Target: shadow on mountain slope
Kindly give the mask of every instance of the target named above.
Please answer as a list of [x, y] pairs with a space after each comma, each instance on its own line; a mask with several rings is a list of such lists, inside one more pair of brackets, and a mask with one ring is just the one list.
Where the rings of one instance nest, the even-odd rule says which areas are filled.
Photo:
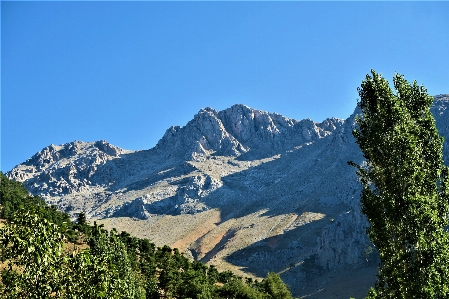
[[110, 160], [103, 164], [98, 166], [95, 172], [92, 176], [92, 181], [96, 182], [100, 185], [107, 185], [106, 190], [112, 192], [123, 189], [122, 191], [138, 190], [149, 186], [159, 181], [178, 176], [187, 174], [194, 170], [193, 166], [176, 158], [161, 160], [160, 156], [154, 149], [146, 150], [123, 154], [117, 159]]
[[283, 273], [301, 265], [305, 259], [312, 255], [311, 249], [317, 246], [317, 237], [320, 233], [324, 226], [328, 225], [330, 221], [330, 217], [325, 217], [305, 224], [291, 230], [287, 230], [281, 233], [265, 238], [235, 252], [226, 258], [226, 261], [237, 266], [241, 267], [243, 271], [254, 274], [259, 277], [265, 277], [268, 272]]

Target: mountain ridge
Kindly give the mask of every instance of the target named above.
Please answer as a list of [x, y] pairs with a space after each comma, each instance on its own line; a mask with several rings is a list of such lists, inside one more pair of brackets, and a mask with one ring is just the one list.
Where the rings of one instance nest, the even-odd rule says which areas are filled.
[[[329, 273], [352, 267], [361, 271], [369, 270], [375, 273], [375, 254], [369, 253], [370, 244], [365, 232], [366, 220], [360, 213], [359, 193], [361, 188], [353, 169], [347, 165], [348, 159], [361, 164], [364, 158], [354, 141], [352, 133], [358, 108], [345, 120], [331, 118], [319, 123], [308, 120], [299, 121], [240, 105], [236, 105], [222, 111], [206, 108], [201, 110], [183, 127], [170, 127], [154, 148], [141, 151], [127, 151], [101, 141], [87, 143], [77, 142], [47, 147], [22, 164], [7, 173], [8, 177], [24, 182], [29, 190], [74, 216], [83, 211], [93, 220], [104, 223], [106, 227], [124, 229], [141, 237], [146, 237], [158, 244], [174, 245], [194, 259], [217, 265], [222, 268], [262, 277], [269, 271], [281, 273], [284, 280], [292, 286], [293, 293], [297, 296], [311, 294], [321, 289], [330, 289], [335, 278], [323, 278]], [[448, 95], [436, 96], [432, 109], [441, 135], [449, 137]], [[369, 281], [356, 283], [367, 288], [374, 282], [374, 273]], [[347, 297], [366, 295], [359, 293], [349, 293], [351, 288], [341, 293]], [[444, 142], [444, 157], [448, 158], [448, 145]]]
[[[264, 141], [271, 146], [273, 151], [290, 146], [294, 143], [295, 145], [329, 134], [329, 130], [334, 131], [343, 121], [334, 118], [327, 119], [321, 123], [315, 123], [308, 119], [301, 121], [290, 119], [275, 113], [270, 113], [250, 108], [245, 105], [237, 104], [220, 112], [210, 108], [203, 108], [184, 127], [174, 126], [168, 129], [155, 148], [160, 152], [166, 151], [168, 146], [179, 150], [183, 153], [187, 152], [185, 159], [189, 159], [211, 154], [237, 156], [244, 154], [255, 148], [259, 149]], [[290, 140], [293, 132], [302, 130], [296, 139]]]

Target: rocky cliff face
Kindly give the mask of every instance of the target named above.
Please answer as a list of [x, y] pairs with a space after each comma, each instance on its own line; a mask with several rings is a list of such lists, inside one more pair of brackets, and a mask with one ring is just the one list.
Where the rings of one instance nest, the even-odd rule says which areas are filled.
[[299, 121], [287, 118], [275, 113], [270, 113], [250, 108], [244, 105], [235, 105], [230, 108], [219, 112], [211, 108], [202, 109], [185, 127], [170, 127], [156, 146], [156, 150], [161, 154], [169, 157], [176, 155], [188, 160], [192, 159], [200, 161], [211, 155], [238, 156], [247, 153], [253, 158], [258, 158], [271, 156], [304, 143], [313, 141], [326, 136], [330, 134], [342, 125], [343, 121], [335, 118], [328, 119], [321, 123], [315, 123], [310, 120]]
[[95, 142], [87, 142], [76, 141], [59, 146], [51, 145], [43, 149], [25, 162], [12, 169], [7, 175], [16, 180], [25, 182], [28, 189], [31, 193], [42, 195], [47, 197], [58, 196], [79, 192], [87, 191], [89, 186], [106, 184], [111, 181], [110, 174], [106, 173], [99, 177], [98, 173], [98, 167], [113, 159], [117, 158], [121, 155], [130, 152], [112, 145], [103, 140]]
[[[355, 114], [344, 120], [332, 118], [319, 123], [308, 120], [299, 121], [240, 105], [235, 105], [223, 111], [205, 108], [183, 127], [170, 127], [154, 149], [142, 151], [126, 151], [102, 141], [94, 142], [74, 142], [58, 146], [51, 145], [7, 173], [8, 177], [24, 182], [31, 193], [40, 195], [74, 217], [81, 211], [110, 228], [124, 229], [141, 237], [146, 237], [159, 245], [168, 244], [177, 247], [195, 259], [216, 264], [222, 269], [245, 271], [245, 275], [264, 276], [267, 271], [279, 271], [297, 296], [313, 293], [332, 284], [332, 279], [324, 280], [322, 275], [348, 267], [362, 269], [376, 265], [367, 263], [373, 259], [365, 229], [367, 223], [360, 211], [359, 201], [360, 187], [354, 169], [347, 165], [347, 161], [362, 162], [363, 158], [352, 136]], [[449, 95], [436, 96], [432, 109], [439, 131], [445, 137], [444, 157], [448, 160], [449, 116], [446, 111], [449, 103]], [[328, 285], [310, 285], [311, 275]], [[369, 281], [353, 281], [367, 287], [375, 281], [373, 276]], [[341, 292], [346, 297], [359, 295]]]

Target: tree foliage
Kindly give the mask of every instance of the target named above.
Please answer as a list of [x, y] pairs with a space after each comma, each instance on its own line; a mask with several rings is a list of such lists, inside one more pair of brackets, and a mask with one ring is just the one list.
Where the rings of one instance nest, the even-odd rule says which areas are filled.
[[2, 273], [2, 279], [5, 283], [5, 292], [9, 298], [48, 298], [53, 292], [58, 292], [59, 284], [58, 280], [62, 273], [60, 265], [62, 252], [62, 245], [63, 235], [59, 232], [59, 228], [45, 219], [41, 219], [38, 215], [29, 213], [21, 210], [14, 222], [7, 225], [1, 230], [2, 242], [2, 260], [8, 260], [7, 270]]
[[55, 206], [48, 206], [43, 199], [38, 196], [31, 195], [26, 189], [22, 183], [10, 180], [0, 171], [0, 202], [1, 208], [0, 213], [0, 217], [13, 222], [16, 218], [16, 214], [22, 211], [27, 211], [39, 215], [39, 217], [45, 219], [49, 222], [56, 224], [59, 230], [72, 241], [77, 240], [77, 235], [74, 229], [74, 225], [67, 213], [64, 213], [57, 210]]
[[[108, 231], [96, 223], [92, 226], [87, 223], [84, 214], [80, 213], [76, 224], [72, 223], [66, 214], [46, 205], [42, 198], [30, 196], [22, 184], [9, 180], [0, 172], [1, 184], [0, 193], [3, 213], [7, 202], [13, 208], [7, 214], [9, 219], [0, 230], [0, 247], [2, 260], [7, 266], [1, 271], [0, 298], [65, 298], [70, 299], [93, 298], [146, 298], [150, 299], [173, 298], [196, 298], [201, 299], [230, 298], [269, 299], [292, 298], [289, 289], [276, 274], [270, 274], [261, 282], [248, 279], [244, 281], [229, 271], [220, 272], [213, 266], [190, 260], [178, 251], [167, 246], [157, 247], [146, 239], [139, 239], [126, 232]], [[81, 234], [87, 242], [88, 249], [70, 251], [64, 246], [71, 236]]]
[[369, 298], [449, 298], [449, 240], [447, 231], [449, 206], [448, 169], [443, 165], [442, 152], [443, 138], [439, 136], [434, 119], [430, 111], [433, 100], [424, 87], [417, 84], [407, 82], [402, 75], [396, 74], [393, 79], [395, 91], [391, 90], [386, 79], [372, 70], [358, 89], [360, 98], [359, 105], [363, 113], [356, 120], [358, 126], [353, 133], [366, 159], [366, 164], [356, 165], [363, 188], [361, 197], [362, 209], [370, 224], [367, 233], [380, 255], [381, 260], [376, 288], [370, 292]]

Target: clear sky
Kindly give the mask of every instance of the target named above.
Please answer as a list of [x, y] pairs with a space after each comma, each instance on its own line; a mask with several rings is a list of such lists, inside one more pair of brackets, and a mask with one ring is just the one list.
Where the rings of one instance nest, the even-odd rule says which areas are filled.
[[395, 71], [427, 87], [429, 94], [449, 93], [449, 2], [1, 2], [1, 171], [8, 171], [49, 144], [60, 144], [76, 140], [93, 141], [104, 139], [113, 144], [126, 149], [148, 149], [154, 146], [171, 125], [185, 125], [201, 108], [208, 107], [222, 110], [239, 103], [296, 119], [308, 118], [319, 122], [328, 117], [346, 118], [354, 111], [357, 99], [357, 88], [371, 68], [391, 79]]

